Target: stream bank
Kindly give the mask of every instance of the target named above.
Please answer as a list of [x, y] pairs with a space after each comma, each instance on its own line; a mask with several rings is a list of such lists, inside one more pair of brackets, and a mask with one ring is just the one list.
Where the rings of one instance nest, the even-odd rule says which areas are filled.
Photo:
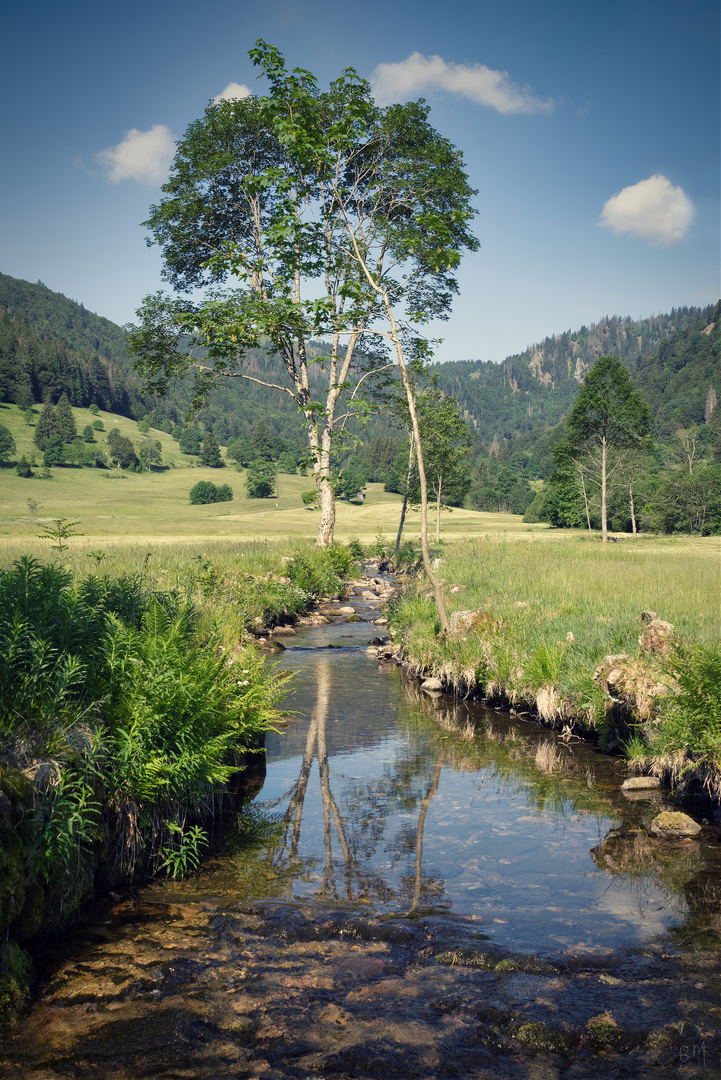
[[[376, 602], [361, 598], [328, 606], [327, 622], [282, 635], [281, 663], [296, 674], [286, 706], [294, 717], [283, 736], [269, 736], [265, 786], [246, 813], [237, 838], [186, 881], [151, 883], [86, 911], [76, 931], [49, 947], [41, 962], [41, 996], [6, 1045], [0, 1076], [36, 1080], [102, 1076], [106, 1080], [255, 1077], [271, 1080], [364, 1080], [368, 1077], [572, 1078], [709, 1076], [721, 1067], [718, 934], [721, 916], [718, 837], [706, 826], [695, 840], [670, 843], [649, 836], [647, 822], [666, 806], [664, 792], [622, 793], [619, 763], [581, 743], [564, 744], [555, 734], [473, 703], [426, 693], [396, 665], [367, 652], [381, 612]], [[541, 750], [551, 741], [566, 763], [549, 771]]]

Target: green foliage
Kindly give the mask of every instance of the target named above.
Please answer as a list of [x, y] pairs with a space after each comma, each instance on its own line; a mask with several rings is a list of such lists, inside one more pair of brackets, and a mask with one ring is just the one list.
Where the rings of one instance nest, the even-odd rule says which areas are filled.
[[320, 495], [317, 489], [314, 490], [303, 492], [301, 496], [304, 506], [309, 509], [316, 509], [319, 505]]
[[565, 644], [558, 643], [550, 644], [546, 641], [541, 641], [533, 651], [525, 667], [525, 677], [533, 689], [539, 689], [545, 686], [552, 686], [556, 687], [560, 684], [565, 652]]
[[[344, 410], [365, 414], [370, 403], [356, 390], [371, 375], [362, 391], [382, 388], [380, 373], [390, 366], [375, 335], [364, 349], [364, 337], [392, 323], [389, 305], [397, 305], [416, 324], [445, 314], [456, 287], [454, 273], [462, 250], [479, 246], [469, 231], [472, 195], [458, 150], [431, 129], [424, 103], [378, 109], [366, 82], [348, 68], [323, 92], [311, 72], [289, 71], [280, 52], [260, 39], [249, 55], [269, 81], [269, 96], [212, 104], [180, 141], [165, 196], [146, 222], [163, 253], [166, 277], [178, 297], [147, 296], [130, 338], [148, 385], [163, 395], [174, 376], [185, 374], [195, 359], [182, 343], [192, 340], [210, 362], [197, 369], [193, 405], [198, 408], [219, 378], [238, 375], [286, 392], [302, 412], [325, 509], [319, 524], [319, 544], [331, 542], [333, 529], [332, 453], [344, 426], [334, 422], [341, 397]], [[285, 364], [284, 385], [248, 374], [241, 365], [269, 342]], [[327, 335], [331, 341], [325, 380], [312, 378], [310, 338]], [[195, 304], [184, 297], [191, 287], [227, 283], [235, 285]], [[401, 332], [412, 356], [427, 351], [414, 329], [404, 326]], [[378, 279], [370, 280], [357, 255], [361, 250]], [[268, 461], [271, 454], [256, 437], [256, 452]], [[324, 296], [317, 297], [317, 282], [325, 282]], [[340, 228], [347, 234], [341, 243], [336, 235]]]
[[297, 554], [287, 563], [286, 572], [292, 582], [307, 594], [317, 599], [322, 596], [336, 596], [342, 592], [342, 578], [350, 568], [352, 557], [349, 552], [340, 545], [334, 544], [327, 548]]
[[233, 500], [233, 492], [229, 484], [217, 485], [210, 481], [199, 481], [190, 489], [189, 500], [192, 505], [208, 504], [227, 501]]
[[25, 478], [29, 478], [33, 476], [32, 468], [25, 455], [22, 455], [16, 466], [16, 471], [19, 476]]
[[57, 405], [54, 412], [54, 433], [60, 436], [63, 443], [70, 443], [77, 435], [77, 430], [73, 414], [67, 394], [63, 393], [58, 401]]
[[184, 429], [179, 438], [179, 447], [181, 451], [186, 454], [198, 455], [201, 451], [201, 437], [200, 433], [195, 427], [189, 426]]
[[348, 549], [353, 559], [358, 562], [362, 561], [365, 556], [365, 551], [362, 544], [360, 543], [359, 539], [354, 537], [348, 541]]
[[117, 468], [135, 468], [138, 464], [138, 458], [132, 443], [130, 439], [125, 436], [121, 435], [117, 428], [112, 428], [107, 437], [107, 442], [108, 452], [111, 458], [115, 463]]
[[653, 758], [662, 763], [666, 761], [675, 779], [682, 778], [686, 773], [701, 769], [707, 770], [708, 786], [717, 793], [721, 790], [721, 648], [685, 647], [678, 648], [669, 662], [669, 674], [679, 685], [679, 693], [661, 700], [659, 712], [660, 722], [652, 737], [650, 745]]
[[335, 482], [334, 486], [336, 497], [346, 499], [350, 501], [361, 498], [361, 494], [366, 484], [366, 479], [364, 475], [348, 469], [344, 469], [342, 476]]
[[45, 784], [37, 784], [33, 828], [34, 838], [28, 850], [28, 864], [34, 879], [49, 885], [58, 874], [69, 878], [78, 871], [82, 855], [88, 852], [98, 837], [101, 807], [92, 787], [78, 770], [79, 762], [70, 754], [70, 763], [51, 778], [46, 774]]
[[594, 364], [584, 379], [578, 398], [566, 421], [566, 430], [573, 449], [579, 449], [588, 445], [604, 442], [608, 445], [622, 447], [635, 445], [649, 433], [651, 424], [651, 414], [648, 406], [632, 383], [628, 373], [617, 358], [603, 355]]
[[53, 549], [61, 553], [67, 549], [68, 545], [66, 541], [72, 537], [84, 535], [75, 531], [74, 527], [81, 522], [77, 521], [71, 521], [66, 518], [59, 518], [54, 520], [53, 524], [42, 526], [42, 532], [38, 535], [44, 539], [54, 540]]
[[283, 452], [278, 459], [278, 471], [292, 475], [295, 475], [297, 471], [297, 464], [293, 455], [287, 452]]
[[15, 440], [6, 425], [0, 424], [0, 462], [10, 455], [15, 452], [16, 448]]
[[59, 435], [53, 434], [48, 440], [45, 446], [43, 457], [43, 463], [46, 468], [63, 465], [67, 460], [67, 451]]
[[[15, 761], [32, 766], [34, 810], [26, 814], [20, 831], [28, 877], [51, 888], [79, 880], [92, 848], [102, 840], [101, 803], [115, 856], [130, 875], [136, 867], [163, 868], [175, 876], [195, 866], [204, 841], [202, 822], [217, 811], [230, 778], [242, 768], [244, 754], [273, 720], [282, 683], [257, 655], [240, 649], [228, 657], [207, 625], [201, 633], [195, 608], [172, 593], [154, 593], [139, 576], [112, 579], [89, 576], [75, 585], [69, 572], [25, 559], [0, 574], [0, 761], [9, 753]], [[218, 577], [203, 570], [213, 596], [218, 588]]]
[[159, 854], [161, 860], [159, 869], [174, 879], [185, 876], [189, 873], [198, 870], [202, 850], [208, 847], [209, 843], [207, 833], [198, 825], [192, 826], [185, 830], [179, 825], [172, 821], [162, 823], [170, 835], [170, 842], [164, 847], [160, 849]]
[[276, 469], [273, 463], [257, 459], [248, 466], [246, 481], [246, 490], [249, 498], [269, 498], [276, 494]]
[[210, 433], [205, 436], [200, 453], [200, 464], [207, 467], [216, 468], [222, 468], [224, 465], [217, 440], [213, 434]]

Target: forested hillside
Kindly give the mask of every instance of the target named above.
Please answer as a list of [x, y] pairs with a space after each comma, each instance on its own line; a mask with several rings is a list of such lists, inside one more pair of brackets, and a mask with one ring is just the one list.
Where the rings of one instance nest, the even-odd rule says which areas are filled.
[[[640, 321], [615, 316], [544, 340], [499, 364], [470, 360], [439, 364], [433, 369], [441, 392], [456, 399], [472, 433], [465, 484], [459, 486], [456, 502], [464, 499], [475, 509], [524, 513], [533, 502], [537, 511], [543, 502], [534, 490], [540, 480], [547, 484], [558, 468], [553, 449], [565, 438], [564, 419], [576, 401], [583, 378], [599, 355], [618, 356], [652, 410], [656, 455], [644, 465], [650, 507], [672, 471], [684, 457], [684, 441], [693, 448], [692, 472], [701, 462], [714, 468], [721, 459], [721, 422], [718, 401], [721, 391], [721, 304], [705, 308], [685, 307]], [[127, 335], [123, 329], [43, 286], [0, 275], [0, 399], [26, 407], [34, 403], [57, 403], [64, 393], [72, 406], [96, 406], [146, 423], [179, 439], [186, 428], [186, 453], [209, 433], [239, 461], [253, 460], [257, 441], [270, 438], [275, 448], [270, 457], [287, 454], [298, 463], [307, 444], [294, 402], [283, 391], [238, 378], [219, 382], [188, 430], [187, 421], [192, 395], [192, 379], [174, 383], [166, 397], [156, 401], [145, 391], [127, 353]], [[402, 491], [407, 469], [407, 443], [402, 423], [387, 407], [370, 417], [364, 429], [355, 428], [360, 443], [337, 460], [337, 466], [358, 479], [385, 482], [390, 490]], [[282, 384], [286, 381], [278, 358], [259, 349], [247, 354], [245, 371], [256, 378]], [[324, 381], [323, 344], [311, 343], [317, 363], [311, 366], [311, 378]], [[677, 520], [656, 507], [654, 520], [662, 528]], [[623, 528], [626, 511], [620, 506], [614, 527]], [[565, 524], [578, 517], [577, 504]]]
[[441, 389], [456, 398], [482, 443], [502, 442], [535, 428], [547, 428], [559, 423], [568, 412], [577, 396], [579, 383], [593, 362], [601, 355], [616, 355], [634, 373], [641, 359], [650, 355], [679, 331], [708, 324], [712, 309], [684, 308], [672, 310], [671, 315], [662, 315], [639, 321], [613, 316], [574, 332], [568, 331], [531, 346], [521, 354], [510, 356], [500, 364], [470, 360], [438, 365]]

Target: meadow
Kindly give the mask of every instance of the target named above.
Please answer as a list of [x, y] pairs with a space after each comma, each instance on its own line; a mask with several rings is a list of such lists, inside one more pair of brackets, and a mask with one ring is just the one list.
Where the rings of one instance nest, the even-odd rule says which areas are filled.
[[[195, 459], [181, 453], [176, 442], [167, 434], [152, 428], [149, 435], [162, 443], [163, 468], [138, 474], [116, 469], [53, 467], [50, 479], [42, 479], [40, 466], [32, 479], [20, 478], [8, 464], [0, 472], [0, 562], [12, 561], [21, 551], [39, 556], [49, 545], [35, 542], [42, 525], [60, 517], [79, 521], [71, 548], [81, 550], [104, 549], [122, 543], [145, 545], [203, 543], [221, 538], [248, 541], [260, 538], [315, 538], [319, 512], [304, 508], [301, 495], [315, 486], [312, 477], [279, 473], [277, 499], [249, 499], [245, 492], [245, 471], [237, 472], [232, 464], [220, 470], [194, 465]], [[379, 532], [395, 539], [401, 508], [401, 496], [384, 492], [382, 484], [369, 484], [363, 505], [338, 501], [336, 535], [343, 543], [354, 537], [368, 545]], [[462, 509], [442, 512], [442, 536], [447, 539], [477, 535], [479, 531], [529, 533], [547, 529], [545, 525], [523, 525], [517, 516], [506, 514], [489, 515]], [[32, 442], [34, 428], [25, 424], [22, 411], [15, 404], [0, 406], [0, 420], [12, 433], [17, 445], [16, 457], [43, 459]], [[190, 506], [188, 496], [191, 487], [200, 479], [231, 486], [234, 497], [232, 502]], [[136, 443], [140, 435], [136, 422], [118, 415], [100, 412], [105, 431], [97, 434], [101, 446], [112, 427]], [[409, 509], [404, 537], [418, 536], [420, 513]], [[79, 431], [96, 418], [89, 410], [72, 409]], [[30, 511], [28, 501], [39, 505]]]

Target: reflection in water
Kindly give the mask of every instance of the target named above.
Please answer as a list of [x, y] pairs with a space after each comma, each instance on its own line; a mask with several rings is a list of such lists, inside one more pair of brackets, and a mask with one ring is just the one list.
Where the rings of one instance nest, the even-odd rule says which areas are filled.
[[263, 896], [349, 905], [384, 915], [453, 915], [476, 921], [495, 941], [517, 949], [605, 953], [619, 946], [647, 942], [687, 915], [685, 889], [676, 878], [646, 865], [643, 871], [619, 873], [597, 855], [608, 831], [623, 826], [643, 833], [657, 805], [627, 802], [617, 793], [620, 780], [615, 764], [583, 746], [558, 744], [548, 753], [549, 734], [529, 725], [522, 734], [510, 718], [443, 697], [430, 698], [392, 665], [384, 667], [365, 654], [365, 626], [337, 629], [332, 653], [318, 631], [303, 632], [284, 655], [284, 663], [297, 669], [291, 706], [304, 720], [270, 745], [267, 778], [258, 810], [278, 814], [282, 837], [265, 856], [278, 874]]
[[417, 826], [416, 839], [415, 873], [413, 899], [407, 914], [412, 914], [418, 907], [421, 895], [423, 842], [423, 834], [427, 812], [433, 797], [437, 793], [444, 757], [442, 750], [438, 755], [430, 786], [427, 793], [422, 802]]
[[[320, 901], [345, 899], [353, 904], [387, 900], [392, 895], [382, 877], [370, 871], [369, 857], [375, 850], [372, 834], [382, 837], [383, 831], [377, 828], [391, 805], [387, 800], [399, 798], [399, 792], [377, 790], [369, 795], [374, 807], [367, 807], [357, 822], [360, 834], [354, 842], [349, 842], [345, 823], [332, 790], [328, 743], [328, 723], [332, 681], [332, 664], [328, 654], [317, 652], [307, 666], [306, 673], [315, 688], [315, 699], [310, 716], [297, 780], [287, 794], [288, 804], [282, 815], [282, 842], [275, 847], [274, 860], [279, 870], [283, 869], [285, 882], [283, 893], [286, 899], [292, 899], [297, 888], [292, 871], [297, 868], [307, 872], [308, 860], [300, 858], [301, 829], [305, 802], [314, 762], [317, 761], [322, 815], [324, 866], [316, 894]], [[439, 751], [428, 789], [420, 802], [417, 825], [410, 844], [398, 838], [396, 854], [404, 847], [414, 852], [413, 893], [407, 915], [418, 911], [423, 889], [423, 833], [429, 806], [438, 789], [445, 752]], [[342, 865], [333, 855], [334, 832], [342, 855]], [[338, 890], [337, 869], [342, 870], [343, 888]], [[411, 805], [418, 800], [405, 794], [406, 802]], [[414, 768], [404, 783], [414, 778]]]
[[[68, 1080], [69, 1076], [129, 1080], [271, 1076], [280, 1080], [325, 1076], [532, 1076], [547, 1066], [535, 1056], [539, 1035], [562, 1032], [550, 1072], [595, 1080], [617, 1073], [671, 1075], [680, 1046], [702, 1046], [716, 1063], [718, 956], [692, 949], [720, 928], [719, 847], [707, 839], [673, 847], [649, 837], [648, 826], [663, 800], [625, 802], [614, 763], [581, 746], [536, 754], [548, 734], [462, 703], [430, 699], [393, 667], [382, 669], [364, 653], [366, 626], [301, 633], [283, 658], [299, 672], [290, 706], [305, 719], [271, 742], [266, 782], [254, 816], [257, 841], [208, 860], [199, 874], [183, 882], [153, 882], [45, 952], [47, 990], [18, 1028], [0, 1061], [0, 1077], [15, 1080]], [[589, 1026], [610, 1014], [626, 1042], [589, 1055]], [[672, 959], [667, 943], [609, 957], [616, 947], [647, 942], [671, 923], [688, 955]], [[571, 963], [541, 964], [527, 952], [572, 954]], [[524, 1028], [534, 1039], [525, 1055], [518, 1037]], [[340, 647], [329, 654], [323, 647], [333, 634]]]

